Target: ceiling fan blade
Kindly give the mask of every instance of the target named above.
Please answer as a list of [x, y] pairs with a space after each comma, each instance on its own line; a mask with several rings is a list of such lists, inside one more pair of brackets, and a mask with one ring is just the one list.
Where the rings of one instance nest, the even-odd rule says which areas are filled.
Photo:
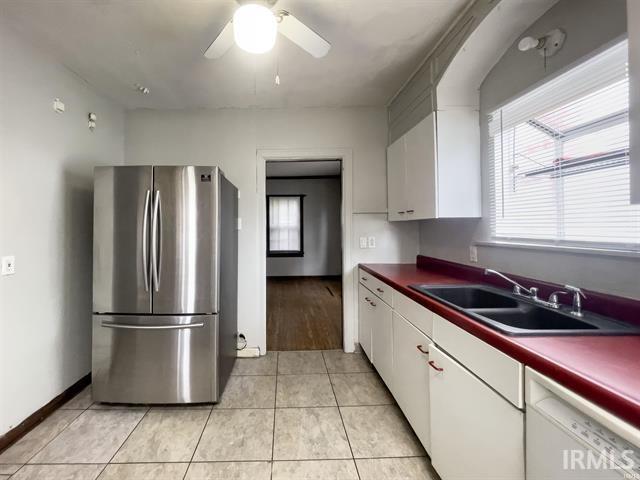
[[278, 14], [282, 17], [278, 27], [278, 31], [316, 58], [324, 57], [329, 51], [332, 46], [327, 41], [288, 12], [282, 11]]
[[232, 21], [229, 21], [215, 39], [204, 53], [204, 56], [209, 59], [217, 59], [224, 55], [231, 47], [234, 43], [234, 38]]

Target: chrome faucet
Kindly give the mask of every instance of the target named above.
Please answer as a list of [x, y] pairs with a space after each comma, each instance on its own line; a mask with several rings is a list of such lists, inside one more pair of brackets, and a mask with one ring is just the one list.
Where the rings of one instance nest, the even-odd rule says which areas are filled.
[[565, 285], [564, 288], [569, 292], [573, 293], [573, 308], [570, 314], [579, 317], [583, 317], [582, 308], [582, 299], [586, 299], [586, 296], [579, 287], [575, 287], [570, 285]]
[[[538, 288], [534, 287], [527, 288], [503, 274], [495, 270], [491, 269], [485, 269], [484, 272], [485, 275], [495, 275], [500, 277], [507, 281], [513, 285], [513, 294], [522, 296], [530, 298], [533, 300], [538, 300], [537, 293], [538, 295]], [[526, 292], [526, 295], [522, 293], [522, 291]]]

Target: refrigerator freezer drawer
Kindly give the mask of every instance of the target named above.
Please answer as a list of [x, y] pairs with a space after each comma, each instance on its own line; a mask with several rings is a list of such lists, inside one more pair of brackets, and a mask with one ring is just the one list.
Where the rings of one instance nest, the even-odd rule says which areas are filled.
[[156, 404], [217, 402], [218, 398], [217, 362], [218, 358], [218, 317], [214, 315], [171, 316], [93, 315], [93, 347], [92, 376], [94, 400], [98, 402]]

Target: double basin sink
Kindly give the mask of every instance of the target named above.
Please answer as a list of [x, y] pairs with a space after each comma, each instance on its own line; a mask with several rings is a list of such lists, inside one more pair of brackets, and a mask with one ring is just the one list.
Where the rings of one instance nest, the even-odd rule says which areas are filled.
[[579, 317], [572, 315], [570, 307], [563, 306], [557, 309], [539, 305], [535, 301], [511, 294], [507, 291], [483, 285], [446, 286], [426, 285], [410, 285], [413, 289], [449, 306], [492, 328], [508, 335], [519, 336], [550, 335], [635, 335], [640, 334], [640, 328], [606, 317], [586, 311]]

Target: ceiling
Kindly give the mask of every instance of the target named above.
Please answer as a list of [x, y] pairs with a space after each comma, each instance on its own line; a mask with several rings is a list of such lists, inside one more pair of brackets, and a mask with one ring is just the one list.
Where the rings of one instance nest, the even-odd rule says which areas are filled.
[[[1, 0], [0, 5], [0, 20], [54, 55], [57, 59], [100, 91], [128, 108], [183, 108], [365, 106], [385, 105], [409, 77], [441, 34], [464, 6], [468, 0], [280, 0], [276, 7], [288, 10], [332, 43], [332, 50], [323, 59], [315, 59], [280, 34], [274, 51], [263, 55], [251, 55], [234, 46], [226, 55], [217, 60], [205, 59], [202, 54], [230, 18], [237, 4], [234, 0]], [[149, 95], [142, 95], [133, 87], [137, 83], [149, 88]], [[274, 81], [278, 63], [281, 80], [280, 87]]]
[[341, 160], [326, 160], [310, 161], [306, 160], [304, 161], [269, 161], [266, 165], [266, 174], [267, 178], [272, 177], [292, 177], [325, 176], [339, 176], [341, 173]]

